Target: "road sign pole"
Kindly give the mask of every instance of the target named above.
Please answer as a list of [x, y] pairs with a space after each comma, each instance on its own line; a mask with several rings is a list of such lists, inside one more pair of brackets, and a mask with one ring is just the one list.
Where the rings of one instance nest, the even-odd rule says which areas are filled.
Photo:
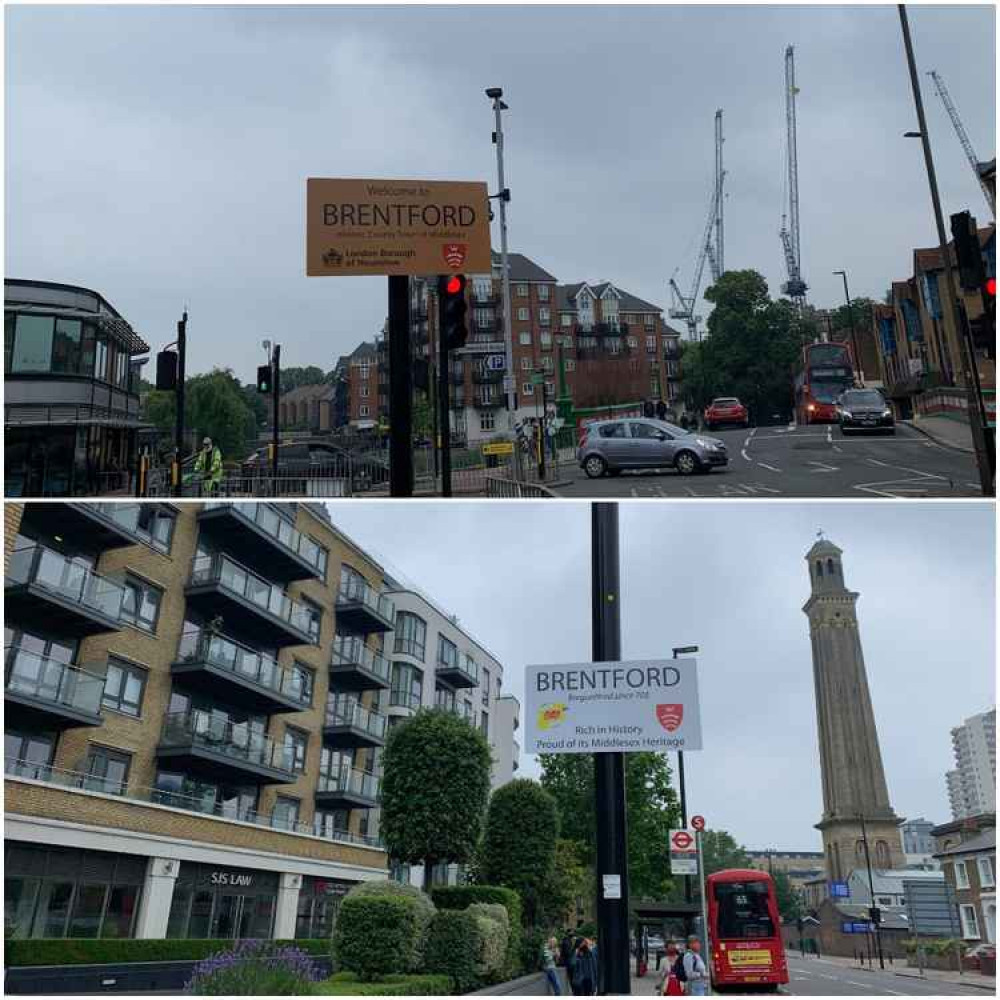
[[[438, 420], [441, 448], [440, 460], [441, 470], [442, 496], [448, 498], [452, 496], [450, 441], [449, 384], [450, 372], [449, 350], [444, 330], [439, 322], [438, 330]], [[437, 300], [441, 301], [443, 294], [439, 293]], [[446, 279], [439, 277], [439, 284]]]
[[[687, 816], [686, 793], [684, 763], [684, 756], [683, 751], [678, 751], [678, 770], [679, 792], [681, 815], [681, 828], [687, 828]], [[685, 902], [692, 903], [693, 889], [690, 875], [684, 875], [684, 882]], [[673, 649], [673, 658], [677, 660], [680, 649]]]
[[[599, 954], [598, 993], [626, 995], [630, 993], [628, 870], [624, 754], [620, 752], [594, 753], [597, 858], [596, 875]], [[592, 651], [594, 662], [619, 661], [621, 652], [618, 505], [613, 503], [593, 503], [592, 508]], [[605, 876], [617, 876], [619, 888], [618, 899], [608, 892]]]
[[389, 275], [388, 282], [389, 388], [390, 446], [390, 492], [393, 497], [412, 497], [414, 482], [412, 444], [412, 388], [409, 282], [408, 276]]
[[701, 936], [703, 953], [707, 964], [711, 967], [711, 950], [708, 931], [707, 916], [707, 903], [705, 885], [705, 875], [702, 845], [702, 831], [697, 829], [695, 834], [698, 854], [698, 872], [701, 906]]

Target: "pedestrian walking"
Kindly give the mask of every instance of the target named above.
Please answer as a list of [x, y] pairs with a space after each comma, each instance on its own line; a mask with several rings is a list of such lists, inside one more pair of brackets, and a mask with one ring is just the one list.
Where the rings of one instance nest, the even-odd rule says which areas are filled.
[[667, 946], [665, 955], [666, 963], [659, 987], [658, 992], [663, 995], [683, 995], [684, 991], [679, 974], [678, 962], [680, 961], [680, 955], [677, 945], [671, 941]]
[[558, 996], [562, 994], [559, 975], [556, 965], [556, 957], [558, 953], [558, 943], [556, 937], [551, 937], [543, 948], [542, 955], [543, 970], [547, 978], [552, 995]]
[[683, 957], [683, 968], [687, 995], [704, 996], [708, 994], [709, 977], [706, 965], [700, 953], [701, 949], [701, 940], [695, 935], [688, 937], [688, 946]]
[[597, 962], [596, 949], [588, 938], [583, 938], [575, 952], [575, 960], [573, 964], [573, 994], [578, 995], [595, 995], [597, 983]]
[[656, 415], [658, 419], [662, 421], [666, 420], [667, 414], [667, 407], [664, 401], [661, 398], [656, 405]]
[[560, 944], [560, 963], [567, 971], [568, 976], [574, 950], [574, 942], [572, 933], [567, 929]]
[[647, 418], [653, 418], [655, 415], [655, 410], [653, 402], [648, 399], [644, 401], [643, 408], [644, 416]]

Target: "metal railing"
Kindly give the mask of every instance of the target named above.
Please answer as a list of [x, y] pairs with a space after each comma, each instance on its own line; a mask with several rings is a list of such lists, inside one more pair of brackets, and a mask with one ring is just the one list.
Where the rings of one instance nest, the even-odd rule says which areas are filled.
[[80, 604], [89, 609], [113, 619], [119, 619], [124, 593], [123, 585], [98, 575], [86, 564], [65, 556], [37, 543], [27, 543], [19, 546], [12, 552], [5, 580], [5, 588], [14, 585], [33, 585]]
[[105, 684], [105, 678], [75, 665], [37, 654], [13, 644], [5, 646], [5, 690], [13, 694], [18, 694], [98, 715], [100, 711]]
[[140, 520], [144, 506], [148, 508], [151, 505], [143, 505], [136, 503], [100, 503], [92, 501], [80, 501], [75, 504], [86, 510], [90, 515], [131, 535], [137, 540], [162, 552], [167, 551], [167, 543], [162, 539], [158, 538], [145, 527], [140, 524]]
[[358, 636], [336, 636], [331, 654], [331, 665], [341, 667], [356, 665], [370, 673], [388, 682], [390, 678], [390, 662], [381, 654], [369, 648]]
[[371, 586], [358, 577], [341, 578], [336, 603], [361, 603], [377, 614], [391, 622], [395, 621], [395, 609], [394, 602], [384, 595], [379, 593]]
[[557, 494], [545, 486], [539, 483], [517, 481], [497, 476], [488, 475], [484, 477], [486, 496], [494, 498], [543, 499], [556, 498]]
[[317, 786], [317, 792], [324, 793], [349, 793], [375, 801], [380, 797], [380, 778], [371, 772], [345, 767], [334, 773], [326, 775], [321, 774]]
[[456, 656], [454, 662], [444, 661], [439, 658], [436, 665], [436, 670], [439, 674], [444, 671], [458, 671], [463, 673], [474, 680], [478, 685], [479, 675], [479, 666], [472, 658], [466, 655]]
[[210, 664], [307, 706], [311, 703], [311, 694], [300, 672], [282, 666], [273, 658], [250, 648], [225, 636], [204, 630], [183, 632], [178, 649], [177, 662], [184, 663], [196, 662]]
[[236, 761], [274, 769], [292, 774], [292, 750], [251, 728], [248, 723], [235, 723], [223, 717], [198, 709], [187, 712], [168, 713], [164, 716], [160, 743], [165, 747], [196, 747], [222, 754]]
[[227, 508], [237, 517], [262, 529], [287, 548], [301, 557], [317, 570], [322, 570], [325, 550], [310, 538], [297, 530], [288, 520], [277, 513], [270, 505], [263, 503], [242, 503], [236, 504], [224, 501], [206, 501], [204, 509]]
[[326, 709], [325, 718], [325, 726], [348, 726], [361, 730], [376, 739], [384, 740], [387, 720], [385, 716], [362, 705], [359, 699], [350, 695], [338, 694], [329, 698]]
[[422, 705], [422, 699], [420, 695], [416, 693], [394, 688], [390, 690], [389, 699], [389, 707], [409, 709], [407, 710], [416, 711], [420, 709]]
[[57, 768], [50, 765], [16, 758], [4, 759], [5, 778], [38, 781], [65, 789], [101, 793], [139, 804], [151, 804], [231, 821], [250, 824], [325, 840], [382, 848], [381, 838], [334, 830], [318, 832], [321, 822], [320, 817], [316, 817], [313, 823], [299, 822], [290, 823], [283, 818], [210, 800], [204, 797], [152, 787], [131, 785], [79, 771]]
[[195, 559], [190, 579], [190, 585], [195, 586], [213, 583], [247, 600], [262, 610], [276, 617], [304, 633], [308, 633], [311, 617], [307, 608], [292, 599], [279, 588], [224, 554], [216, 553], [211, 555], [201, 556]]

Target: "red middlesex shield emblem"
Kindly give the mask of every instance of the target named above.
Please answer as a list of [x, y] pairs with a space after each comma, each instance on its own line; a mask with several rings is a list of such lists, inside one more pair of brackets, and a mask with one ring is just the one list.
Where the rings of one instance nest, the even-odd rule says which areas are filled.
[[669, 732], [673, 732], [681, 725], [683, 718], [683, 704], [661, 704], [656, 706], [656, 715], [658, 720], [665, 730]]
[[464, 264], [467, 254], [467, 244], [450, 243], [443, 246], [442, 251], [444, 259], [448, 266], [454, 270], [458, 269]]

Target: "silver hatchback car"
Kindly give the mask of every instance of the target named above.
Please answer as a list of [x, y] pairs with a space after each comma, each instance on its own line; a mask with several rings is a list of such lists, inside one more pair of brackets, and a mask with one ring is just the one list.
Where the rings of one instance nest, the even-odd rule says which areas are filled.
[[626, 469], [654, 469], [673, 468], [684, 476], [728, 465], [728, 457], [725, 445], [721, 440], [686, 430], [666, 422], [645, 417], [600, 421], [588, 425], [585, 437], [577, 451], [578, 463], [589, 478], [598, 478], [606, 474], [615, 475]]

